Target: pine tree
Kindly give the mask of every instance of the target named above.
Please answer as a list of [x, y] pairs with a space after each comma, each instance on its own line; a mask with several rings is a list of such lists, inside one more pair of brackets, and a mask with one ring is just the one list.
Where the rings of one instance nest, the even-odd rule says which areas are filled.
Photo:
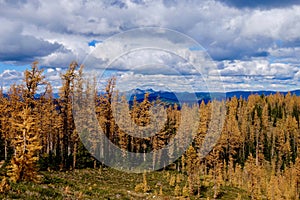
[[[96, 109], [95, 107], [97, 118], [102, 129], [107, 138], [114, 144], [118, 144], [116, 133], [116, 124], [113, 116], [113, 112], [112, 107], [114, 91], [116, 83], [116, 79], [115, 77], [108, 79], [107, 84], [105, 90], [105, 94], [99, 96], [95, 95], [96, 97]], [[104, 145], [101, 145], [100, 154], [103, 154], [104, 150], [104, 148], [103, 150]], [[105, 154], [108, 158], [112, 152], [106, 151]]]
[[300, 198], [300, 158], [298, 157], [295, 162], [294, 168], [294, 172], [293, 176], [294, 174], [295, 186], [295, 194], [296, 198], [300, 199], [298, 198]]
[[35, 101], [35, 95], [36, 95], [40, 85], [43, 85], [47, 83], [44, 80], [45, 77], [42, 75], [43, 71], [38, 69], [38, 63], [36, 60], [35, 63], [34, 61], [30, 70], [25, 70], [24, 74], [25, 78], [24, 77], [25, 86], [23, 94], [23, 99], [24, 97], [25, 102], [30, 108], [34, 109], [35, 105], [37, 101]]
[[[74, 124], [73, 131], [71, 134], [72, 148], [73, 159], [72, 168], [75, 169], [76, 167], [77, 158], [77, 154], [79, 143], [79, 136]], [[76, 79], [76, 83], [75, 81], [73, 90], [73, 95], [74, 97], [74, 92], [77, 88], [77, 92], [80, 92], [82, 96], [83, 90], [83, 65], [81, 65], [78, 71], [78, 73], [75, 78]], [[74, 119], [72, 118], [71, 120], [73, 121]], [[73, 108], [71, 111], [73, 112]]]
[[[72, 62], [69, 66], [69, 67], [66, 73], [62, 75], [63, 86], [61, 87], [60, 92], [60, 96], [59, 103], [60, 113], [62, 117], [62, 128], [63, 132], [62, 139], [62, 158], [61, 156], [63, 170], [67, 170], [70, 166], [70, 163], [68, 157], [70, 153], [69, 150], [71, 139], [71, 137], [74, 131], [74, 123], [72, 113], [72, 97], [74, 89], [74, 81], [77, 76], [76, 71], [77, 66], [78, 68], [78, 64], [76, 62]], [[60, 149], [59, 152], [60, 154]]]
[[3, 91], [1, 91], [0, 96], [0, 139], [1, 137], [4, 141], [4, 160], [6, 161], [8, 158], [8, 152], [9, 134], [10, 125], [9, 120], [10, 116], [9, 109], [9, 103], [8, 99], [3, 96]]
[[253, 129], [255, 140], [255, 145], [256, 143], [255, 150], [255, 154], [256, 166], [260, 165], [259, 164], [259, 161], [263, 160], [263, 147], [261, 137], [261, 124], [260, 120], [258, 116], [257, 110], [255, 110], [254, 115]]
[[4, 194], [8, 192], [11, 188], [11, 187], [7, 178], [5, 177], [4, 176], [1, 180], [0, 185], [0, 194], [3, 194], [4, 192]]
[[16, 137], [12, 140], [12, 144], [15, 148], [15, 152], [14, 156], [11, 161], [10, 169], [8, 174], [12, 182], [17, 182], [22, 180], [29, 181], [37, 181], [38, 179], [37, 172], [36, 163], [39, 159], [37, 153], [42, 148], [40, 144], [39, 130], [37, 128], [36, 124], [36, 120], [31, 114], [31, 109], [27, 106], [19, 115], [20, 120], [12, 122], [13, 127], [15, 127], [17, 131]]
[[200, 118], [199, 127], [198, 132], [194, 140], [195, 140], [195, 146], [198, 151], [201, 147], [205, 137], [208, 129], [209, 119], [208, 112], [210, 112], [206, 109], [208, 109], [208, 106], [205, 105], [204, 101], [202, 101], [199, 108]]
[[174, 189], [174, 196], [177, 196], [175, 197], [180, 196], [181, 196], [181, 188], [177, 183]]
[[260, 167], [256, 165], [256, 159], [253, 158], [252, 154], [250, 154], [246, 163], [245, 162], [244, 172], [246, 173], [246, 177], [247, 189], [250, 194], [252, 200], [253, 199], [261, 199], [261, 186], [260, 179], [262, 175], [261, 173], [261, 169]]
[[123, 156], [127, 155], [126, 154], [129, 143], [128, 134], [131, 135], [132, 135], [132, 128], [133, 124], [129, 113], [129, 104], [128, 104], [125, 96], [122, 96], [120, 102], [115, 102], [113, 103], [113, 107], [116, 119], [116, 123], [118, 126], [117, 132], [118, 138], [118, 144], [122, 150], [123, 152]]

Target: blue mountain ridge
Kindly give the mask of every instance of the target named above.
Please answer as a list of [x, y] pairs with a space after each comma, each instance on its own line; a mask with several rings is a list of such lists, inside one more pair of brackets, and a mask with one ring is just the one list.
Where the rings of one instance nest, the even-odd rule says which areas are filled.
[[[223, 100], [228, 99], [234, 97], [246, 99], [252, 94], [263, 95], [267, 96], [268, 95], [275, 94], [278, 92], [284, 95], [288, 93], [287, 91], [233, 91], [224, 93], [218, 92], [197, 92], [193, 93], [187, 92], [177, 92], [159, 91], [155, 91], [151, 89], [145, 90], [137, 89], [134, 91], [139, 91], [137, 92], [128, 92], [132, 95], [130, 95], [129, 102], [133, 101], [134, 96], [136, 96], [136, 100], [139, 102], [143, 101], [144, 97], [144, 96], [148, 91], [149, 95], [149, 101], [153, 101], [157, 99], [161, 100], [163, 102], [172, 104], [177, 103], [188, 103], [186, 104], [195, 103], [201, 103], [202, 100], [206, 103], [214, 99], [219, 100]], [[294, 90], [290, 92], [293, 95], [300, 96], [300, 90]]]
[[[135, 96], [138, 102], [143, 101], [145, 93], [149, 93], [149, 100], [154, 101], [158, 99], [163, 102], [167, 104], [173, 104], [178, 103], [176, 104], [186, 103], [188, 104], [201, 103], [202, 100], [206, 103], [214, 99], [219, 100], [223, 100], [228, 99], [234, 97], [246, 99], [253, 94], [261, 95], [265, 95], [265, 96], [278, 93], [285, 95], [289, 92], [286, 91], [233, 91], [224, 93], [218, 92], [197, 92], [193, 93], [189, 92], [180, 92], [160, 91], [156, 91], [152, 89], [148, 89], [144, 90], [138, 88], [136, 89], [125, 92], [126, 97], [131, 105]], [[299, 90], [295, 90], [289, 91], [293, 95], [300, 96], [300, 89]], [[59, 94], [54, 92], [53, 97], [55, 99], [59, 99]], [[37, 99], [40, 97], [40, 93], [35, 96]], [[8, 97], [8, 95], [3, 93], [4, 97]]]

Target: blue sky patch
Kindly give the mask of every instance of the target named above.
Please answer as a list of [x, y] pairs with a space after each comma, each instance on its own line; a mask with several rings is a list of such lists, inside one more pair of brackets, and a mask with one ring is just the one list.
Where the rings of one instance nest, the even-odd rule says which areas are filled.
[[103, 41], [93, 40], [89, 42], [88, 41], [88, 46], [92, 46], [95, 47], [97, 43], [101, 43]]
[[25, 70], [30, 68], [30, 65], [24, 65], [18, 66], [11, 64], [6, 64], [2, 62], [0, 62], [0, 73], [2, 73], [6, 70], [12, 70], [21, 71], [25, 71]]
[[200, 46], [193, 46], [188, 48], [190, 49], [188, 50], [193, 51], [206, 51], [206, 49]]

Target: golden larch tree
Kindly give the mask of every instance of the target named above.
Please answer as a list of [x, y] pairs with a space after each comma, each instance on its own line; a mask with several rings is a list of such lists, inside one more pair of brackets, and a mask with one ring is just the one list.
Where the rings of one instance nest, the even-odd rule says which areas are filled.
[[42, 147], [40, 144], [39, 130], [37, 128], [36, 123], [36, 119], [31, 114], [31, 108], [27, 107], [18, 115], [19, 119], [18, 121], [12, 121], [12, 125], [17, 131], [15, 138], [13, 138], [11, 143], [14, 147], [15, 151], [14, 156], [11, 161], [11, 165], [8, 174], [12, 182], [17, 182], [22, 180], [29, 181], [36, 181], [38, 180], [36, 164], [38, 160], [38, 152]]

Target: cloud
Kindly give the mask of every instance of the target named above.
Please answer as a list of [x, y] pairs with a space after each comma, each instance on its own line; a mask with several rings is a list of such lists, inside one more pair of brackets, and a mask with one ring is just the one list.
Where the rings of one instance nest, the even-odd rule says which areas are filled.
[[246, 1], [236, 0], [220, 0], [218, 1], [223, 2], [230, 6], [233, 6], [239, 8], [263, 8], [267, 9], [279, 7], [286, 7], [295, 5], [299, 5], [300, 3], [298, 0], [284, 0], [286, 1], [278, 0], [263, 0], [265, 1], [257, 0]]
[[[0, 74], [0, 87], [3, 88], [4, 91], [8, 91], [11, 85], [14, 84], [18, 85], [23, 84], [24, 84], [24, 73], [16, 70], [5, 70], [1, 73]], [[65, 73], [65, 70], [64, 70], [60, 68], [55, 68], [41, 67], [41, 69], [44, 69], [43, 75], [45, 75], [45, 80], [51, 83], [52, 88], [53, 86], [54, 92], [58, 92], [58, 90], [61, 86], [62, 83], [61, 78], [61, 74]]]
[[268, 49], [268, 51], [270, 54], [270, 58], [269, 58], [271, 62], [286, 63], [299, 64], [300, 62], [300, 47], [285, 47], [281, 48], [272, 48]]
[[[76, 51], [79, 45], [73, 46], [76, 40], [81, 42], [80, 48], [88, 52], [89, 48], [84, 47], [84, 42], [88, 42], [94, 40], [102, 40], [116, 33], [139, 27], [152, 26], [159, 26], [171, 28], [184, 33], [194, 38], [207, 49], [213, 58], [218, 60], [229, 59], [242, 59], [253, 56], [265, 56], [269, 54], [265, 50], [274, 44], [274, 40], [280, 39], [291, 42], [299, 39], [300, 22], [300, 7], [298, 6], [265, 10], [240, 10], [233, 7], [229, 7], [217, 1], [190, 1], [186, 2], [180, 1], [124, 1], [76, 1], [71, 4], [66, 1], [50, 2], [39, 1], [18, 1], [18, 7], [14, 6], [10, 3], [2, 3], [0, 10], [3, 17], [9, 20], [16, 20], [25, 26], [24, 31], [26, 34], [53, 41], [57, 40], [58, 44], [63, 44], [65, 48]], [[75, 38], [71, 42], [68, 37]]]
[[4, 91], [8, 91], [9, 87], [13, 84], [21, 84], [23, 80], [23, 73], [20, 72], [15, 70], [5, 70], [1, 73], [0, 74], [0, 83], [1, 89], [2, 87]]
[[[116, 89], [120, 91], [128, 91], [132, 89], [138, 88], [143, 89], [147, 89], [151, 88], [158, 91], [160, 90], [165, 91], [191, 91], [189, 92], [198, 91], [208, 91], [205, 81], [197, 76], [193, 76], [171, 75], [155, 74], [147, 75], [134, 73], [130, 72], [126, 72], [117, 77]], [[220, 91], [222, 91], [222, 86], [216, 88]]]
[[[271, 63], [267, 60], [263, 59], [254, 59], [250, 61], [242, 61], [238, 60], [230, 61], [223, 61], [219, 62], [218, 66], [219, 70], [218, 71], [221, 75], [226, 90], [241, 90], [245, 89], [250, 90], [283, 90], [285, 91], [293, 89], [298, 89], [297, 85], [298, 85], [297, 81], [299, 76], [299, 68], [297, 65], [289, 63]], [[214, 73], [211, 73], [211, 76], [214, 76]]]
[[22, 35], [22, 25], [16, 24], [6, 20], [0, 19], [1, 26], [0, 33], [0, 61], [24, 61], [33, 60], [39, 57], [45, 56], [55, 51], [62, 47], [57, 42], [51, 43], [42, 39], [39, 39], [33, 36], [29, 35]]
[[295, 80], [298, 81], [300, 80], [300, 69], [295, 75]]
[[[17, 0], [12, 1], [2, 0], [0, 4], [0, 21], [1, 25], [0, 32], [0, 62], [10, 62], [17, 65], [26, 64], [38, 59], [42, 66], [66, 68], [72, 60], [76, 60], [81, 64], [85, 59], [100, 43], [88, 46], [87, 44], [92, 41], [104, 41], [112, 35], [135, 28], [152, 26], [169, 28], [180, 32], [194, 39], [203, 46], [218, 64], [220, 72], [225, 76], [235, 76], [245, 74], [258, 77], [259, 85], [263, 85], [260, 81], [264, 80], [260, 74], [266, 74], [265, 79], [270, 87], [274, 86], [277, 80], [281, 83], [289, 79], [293, 85], [299, 71], [300, 62], [299, 58], [300, 38], [300, 4], [296, 1], [285, 1], [273, 0], [261, 1], [257, 0], [251, 1], [226, 0], [222, 1], [205, 0], [201, 1], [191, 0], [186, 1], [170, 0], [153, 1], [149, 0], [120, 0], [88, 1], [82, 0], [74, 2], [65, 1]], [[132, 71], [136, 74], [143, 72], [153, 76], [158, 74], [175, 75], [157, 66], [155, 75], [141, 66], [147, 67], [147, 63], [157, 63], [163, 65], [176, 66], [181, 74], [194, 75], [193, 69], [183, 62], [166, 55], [130, 54], [127, 59], [119, 60], [119, 68], [115, 67], [114, 69]], [[90, 59], [96, 66], [105, 63], [107, 57], [116, 56], [124, 47], [116, 44], [99, 58], [95, 57]], [[156, 41], [165, 45], [185, 43], [169, 35], [167, 39], [163, 38]], [[248, 79], [241, 78], [242, 82], [232, 78], [232, 86], [227, 86], [233, 89], [234, 81], [239, 82], [246, 87]], [[142, 41], [140, 37], [134, 36], [130, 40], [138, 42]], [[130, 61], [131, 66], [124, 64], [126, 60]], [[250, 85], [255, 85], [252, 78]], [[191, 50], [195, 47], [190, 46]]]
[[221, 68], [219, 71], [222, 76], [243, 76], [272, 77], [280, 79], [291, 78], [293, 78], [295, 73], [298, 71], [298, 67], [292, 64], [286, 63], [287, 64], [281, 63], [270, 63], [269, 61], [262, 59], [254, 59], [251, 61], [241, 61], [237, 60], [233, 61], [223, 61], [219, 64], [219, 68]]

